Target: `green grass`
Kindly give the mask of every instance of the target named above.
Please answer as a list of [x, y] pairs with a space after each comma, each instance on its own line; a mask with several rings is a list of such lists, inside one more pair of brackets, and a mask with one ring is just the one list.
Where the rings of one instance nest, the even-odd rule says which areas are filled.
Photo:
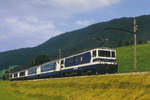
[[[80, 78], [59, 79], [54, 79], [35, 81], [31, 81], [11, 82], [0, 82], [0, 86], [1, 91], [3, 91], [0, 95], [0, 100], [149, 100], [150, 96], [150, 72], [149, 74], [143, 75], [127, 75], [115, 76], [117, 75], [111, 76], [96, 76]], [[4, 98], [6, 99], [2, 99], [2, 97]]]
[[[21, 100], [19, 98], [21, 97], [17, 97], [17, 96], [10, 93], [8, 88], [8, 84], [9, 82], [0, 81], [0, 100]], [[22, 100], [23, 100], [23, 99], [22, 98]]]
[[[134, 61], [133, 50], [133, 46], [126, 46], [128, 47], [123, 47], [117, 48], [117, 57], [119, 66], [119, 70], [118, 73], [127, 72], [133, 72], [134, 70]], [[150, 44], [140, 44], [142, 45], [137, 45], [137, 71], [140, 72], [146, 71], [150, 71]]]

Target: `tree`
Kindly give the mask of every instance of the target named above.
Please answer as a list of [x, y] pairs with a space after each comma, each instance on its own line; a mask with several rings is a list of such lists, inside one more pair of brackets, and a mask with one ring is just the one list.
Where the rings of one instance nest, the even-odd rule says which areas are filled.
[[3, 80], [8, 80], [9, 78], [9, 71], [5, 71], [5, 72], [2, 77]]
[[36, 58], [32, 60], [32, 66], [39, 65], [49, 61], [50, 59], [48, 55], [42, 54], [40, 56], [39, 54]]
[[116, 45], [119, 47], [123, 46], [123, 40], [119, 40], [118, 44]]

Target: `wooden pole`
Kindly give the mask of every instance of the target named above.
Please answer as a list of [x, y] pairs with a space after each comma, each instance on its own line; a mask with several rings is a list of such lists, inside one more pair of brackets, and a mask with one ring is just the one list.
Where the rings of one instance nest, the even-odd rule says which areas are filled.
[[134, 38], [134, 72], [136, 72], [136, 29], [137, 31], [136, 25], [137, 27], [136, 23], [136, 19], [134, 17], [134, 34], [133, 32]]

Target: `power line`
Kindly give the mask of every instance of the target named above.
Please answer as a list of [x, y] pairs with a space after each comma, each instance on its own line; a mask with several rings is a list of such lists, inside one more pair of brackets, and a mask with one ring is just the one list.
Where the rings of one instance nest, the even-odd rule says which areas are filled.
[[136, 19], [134, 17], [133, 22], [133, 32], [128, 30], [114, 27], [105, 28], [104, 31], [107, 30], [116, 30], [129, 33], [133, 34], [134, 42], [134, 70], [136, 73], [136, 36], [137, 28]]

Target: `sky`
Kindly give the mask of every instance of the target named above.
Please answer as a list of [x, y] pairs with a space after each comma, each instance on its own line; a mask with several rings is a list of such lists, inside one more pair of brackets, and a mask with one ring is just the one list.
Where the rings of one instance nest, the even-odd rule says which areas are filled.
[[133, 17], [142, 15], [146, 15], [150, 14], [150, 0], [0, 0], [0, 52], [4, 52], [4, 51], [17, 49], [21, 48], [32, 47], [39, 45], [43, 43], [49, 39], [60, 34], [78, 29], [86, 27], [95, 23], [97, 23], [111, 20], [115, 18], [128, 17]]

